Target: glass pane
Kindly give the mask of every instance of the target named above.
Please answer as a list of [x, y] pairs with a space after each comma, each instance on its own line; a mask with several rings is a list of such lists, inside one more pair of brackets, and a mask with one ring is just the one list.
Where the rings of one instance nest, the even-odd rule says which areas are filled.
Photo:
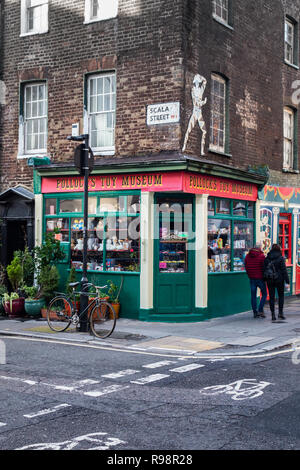
[[229, 272], [231, 269], [231, 222], [228, 220], [212, 219], [208, 219], [208, 272]]
[[140, 268], [140, 221], [139, 217], [107, 217], [106, 238], [106, 269], [109, 271], [124, 271], [139, 272]]
[[254, 218], [254, 203], [252, 202], [248, 202], [248, 218]]
[[254, 243], [253, 228], [253, 222], [235, 222], [234, 225], [234, 252], [233, 267], [234, 271], [245, 271], [244, 261], [247, 254], [249, 250], [253, 247]]
[[[55, 239], [56, 239], [62, 242], [68, 242], [69, 240], [69, 219], [65, 218], [56, 218], [54, 219], [46, 219], [46, 230], [47, 232], [51, 232], [55, 231]], [[49, 203], [49, 211], [51, 207]], [[56, 201], [54, 200], [48, 200], [51, 201]]]
[[181, 273], [188, 272], [188, 254], [189, 228], [190, 224], [184, 222], [184, 217], [172, 217], [168, 214], [164, 214], [160, 219], [159, 232], [159, 272], [168, 273]]
[[56, 199], [46, 199], [45, 202], [45, 214], [48, 215], [56, 215]]
[[[88, 217], [88, 229], [87, 252], [87, 270], [103, 271], [103, 248], [104, 226], [103, 219], [98, 217]], [[82, 269], [83, 259], [83, 218], [74, 219], [74, 217], [71, 221], [71, 264], [77, 269]]]
[[130, 195], [132, 196], [127, 196], [127, 212], [130, 213], [139, 213], [140, 211], [140, 196], [138, 195]]
[[97, 210], [97, 197], [89, 197], [88, 200], [88, 214], [96, 214]]
[[115, 212], [119, 211], [119, 198], [117, 197], [113, 197], [111, 198], [100, 198], [100, 212]]
[[236, 216], [246, 216], [246, 203], [242, 201], [233, 201], [233, 215]]
[[61, 213], [65, 213], [82, 212], [82, 200], [80, 199], [65, 199], [61, 200], [60, 201], [59, 210]]
[[213, 197], [209, 197], [208, 200], [208, 214], [209, 216], [213, 216], [214, 214], [214, 203], [215, 199]]
[[216, 202], [216, 213], [219, 214], [230, 214], [230, 200], [228, 199], [217, 199]]

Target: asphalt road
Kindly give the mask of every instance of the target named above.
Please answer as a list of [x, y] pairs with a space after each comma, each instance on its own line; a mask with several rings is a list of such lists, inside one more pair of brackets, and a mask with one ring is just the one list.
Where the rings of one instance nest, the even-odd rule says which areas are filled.
[[300, 449], [300, 365], [293, 364], [290, 353], [255, 359], [227, 359], [220, 361], [205, 359], [157, 355], [135, 354], [129, 351], [112, 351], [48, 342], [2, 337], [5, 343], [7, 356], [6, 364], [0, 366], [0, 450], [31, 449], [93, 449], [114, 451], [129, 450], [217, 450]]

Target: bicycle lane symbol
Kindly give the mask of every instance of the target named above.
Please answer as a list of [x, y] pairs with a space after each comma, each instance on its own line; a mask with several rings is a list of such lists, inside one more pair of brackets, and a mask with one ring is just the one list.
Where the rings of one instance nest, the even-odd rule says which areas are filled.
[[46, 442], [28, 445], [14, 450], [71, 450], [75, 449], [88, 450], [109, 450], [111, 447], [123, 444], [126, 444], [126, 442], [114, 437], [108, 437], [106, 432], [97, 432], [89, 434], [76, 437], [72, 439], [60, 442]]
[[239, 400], [254, 399], [264, 394], [263, 390], [268, 386], [274, 384], [267, 382], [263, 381], [257, 382], [257, 379], [241, 379], [226, 385], [218, 385], [207, 387], [201, 390], [200, 389], [200, 394], [211, 396], [223, 394], [231, 395], [232, 400]]

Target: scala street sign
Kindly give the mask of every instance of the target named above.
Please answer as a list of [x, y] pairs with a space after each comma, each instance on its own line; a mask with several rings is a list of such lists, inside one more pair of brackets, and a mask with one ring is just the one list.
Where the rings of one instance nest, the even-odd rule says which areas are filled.
[[172, 102], [170, 103], [165, 103], [149, 105], [147, 107], [147, 125], [154, 125], [165, 124], [178, 123], [180, 120], [180, 102]]

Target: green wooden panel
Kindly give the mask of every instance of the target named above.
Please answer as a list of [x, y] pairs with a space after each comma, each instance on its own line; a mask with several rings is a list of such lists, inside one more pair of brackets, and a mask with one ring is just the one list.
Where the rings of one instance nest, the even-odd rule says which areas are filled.
[[250, 283], [246, 273], [227, 273], [225, 274], [213, 274], [208, 276], [208, 313], [210, 318], [224, 316], [244, 312], [251, 310], [251, 300]]

